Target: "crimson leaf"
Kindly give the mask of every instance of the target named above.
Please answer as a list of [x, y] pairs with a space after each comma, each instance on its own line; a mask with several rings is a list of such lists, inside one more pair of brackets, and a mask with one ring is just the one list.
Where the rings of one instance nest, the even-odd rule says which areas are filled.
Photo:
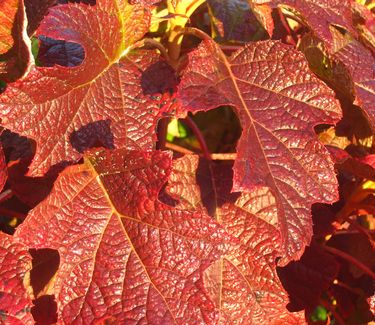
[[[167, 187], [167, 192], [175, 198], [180, 200], [180, 207], [195, 209], [200, 211], [207, 206], [214, 206], [216, 219], [222, 224], [229, 233], [239, 240], [228, 253], [210, 267], [205, 274], [205, 284], [208, 289], [210, 296], [220, 311], [219, 324], [231, 324], [237, 322], [241, 324], [300, 324], [303, 320], [303, 313], [290, 313], [286, 308], [288, 297], [279, 280], [276, 271], [276, 260], [281, 243], [280, 234], [274, 225], [277, 220], [277, 210], [274, 197], [267, 188], [260, 188], [249, 193], [244, 193], [236, 199], [233, 195], [228, 193], [227, 166], [213, 162], [206, 162], [193, 155], [188, 155], [176, 160]], [[208, 164], [209, 173], [201, 173], [201, 166]]]
[[331, 159], [325, 148], [315, 138], [313, 127], [320, 123], [335, 123], [341, 118], [341, 111], [333, 92], [311, 73], [303, 55], [290, 47], [274, 41], [251, 43], [228, 58], [222, 52], [214, 42], [207, 40], [189, 55], [189, 64], [184, 73], [178, 91], [178, 96], [186, 110], [191, 111], [207, 110], [223, 105], [230, 105], [236, 108], [243, 130], [241, 137], [237, 146], [237, 158], [234, 165], [234, 191], [251, 190], [256, 186], [268, 186], [275, 195], [279, 211], [278, 224], [283, 240], [283, 249], [286, 255], [282, 260], [283, 264], [300, 257], [306, 244], [310, 242], [312, 231], [310, 207], [313, 202], [324, 202], [331, 203], [337, 200], [337, 184]]
[[226, 246], [222, 243], [231, 239], [219, 225], [207, 215], [166, 205], [158, 200], [158, 195], [170, 172], [171, 154], [160, 152], [128, 152], [117, 150], [98, 153], [86, 158], [84, 164], [67, 168], [56, 181], [50, 196], [33, 210], [23, 224], [18, 228], [15, 236], [31, 247], [58, 249], [60, 256], [60, 267], [55, 278], [54, 293], [58, 307], [58, 320], [70, 325], [75, 322], [89, 323], [106, 320], [120, 323], [133, 322], [158, 324], [181, 323], [185, 324], [214, 323], [217, 316], [214, 306], [202, 288], [202, 272], [223, 253]]

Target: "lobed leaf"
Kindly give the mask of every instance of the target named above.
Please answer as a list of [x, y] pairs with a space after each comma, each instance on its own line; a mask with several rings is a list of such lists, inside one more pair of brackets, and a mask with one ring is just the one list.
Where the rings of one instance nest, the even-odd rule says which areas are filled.
[[[303, 313], [289, 313], [286, 306], [289, 301], [288, 297], [279, 280], [276, 271], [276, 259], [278, 255], [281, 243], [280, 233], [275, 226], [277, 219], [277, 209], [273, 195], [267, 188], [260, 188], [249, 193], [243, 193], [239, 197], [229, 193], [231, 182], [226, 164], [205, 161], [194, 155], [188, 155], [176, 160], [166, 189], [169, 194], [180, 201], [185, 208], [189, 207], [198, 211], [213, 206], [215, 218], [230, 234], [238, 240], [222, 258], [210, 266], [205, 273], [205, 284], [212, 300], [220, 311], [219, 324], [303, 324]], [[210, 171], [206, 173], [206, 166]]]
[[202, 272], [225, 251], [227, 242], [232, 240], [220, 225], [203, 213], [171, 207], [158, 200], [158, 195], [170, 172], [171, 157], [169, 153], [155, 151], [146, 153], [133, 151], [116, 150], [100, 152], [86, 158], [83, 165], [69, 167], [59, 176], [49, 197], [34, 209], [17, 231], [15, 236], [31, 247], [58, 249], [60, 256], [60, 266], [55, 279], [54, 292], [58, 307], [59, 321], [69, 324], [111, 321], [122, 323], [183, 324], [214, 323], [218, 314], [202, 286]]
[[58, 66], [48, 67], [33, 67], [32, 71], [23, 79], [9, 85], [4, 93], [0, 95], [0, 114], [3, 126], [20, 134], [34, 139], [37, 143], [36, 153], [29, 172], [33, 176], [42, 175], [53, 165], [81, 158], [84, 150], [97, 144], [107, 147], [125, 147], [129, 149], [152, 149], [155, 138], [154, 130], [159, 114], [159, 101], [151, 98], [159, 90], [152, 82], [152, 76], [147, 75], [148, 69], [154, 74], [163, 74], [167, 69], [163, 63], [159, 64], [161, 71], [155, 73], [155, 65], [160, 56], [146, 52], [128, 53], [130, 46], [144, 35], [149, 26], [149, 13], [140, 5], [130, 6], [124, 0], [98, 1], [94, 7], [81, 4], [70, 4], [53, 7], [40, 25], [37, 34], [52, 38], [80, 44], [85, 52], [85, 58], [81, 65], [71, 68]]
[[312, 231], [310, 208], [312, 203], [319, 202], [331, 203], [338, 199], [337, 184], [331, 159], [325, 148], [316, 139], [313, 129], [318, 123], [335, 123], [341, 118], [341, 110], [333, 92], [310, 72], [303, 55], [290, 47], [274, 41], [251, 43], [227, 59], [216, 44], [207, 40], [189, 55], [189, 64], [184, 73], [178, 91], [178, 96], [187, 111], [207, 110], [223, 105], [230, 105], [235, 107], [243, 129], [242, 134], [237, 146], [237, 158], [234, 165], [234, 174], [233, 191], [250, 191], [257, 186], [268, 186], [275, 195], [279, 212], [278, 219], [278, 227], [281, 231], [285, 256], [282, 260], [283, 264], [300, 257], [306, 244], [310, 242]]

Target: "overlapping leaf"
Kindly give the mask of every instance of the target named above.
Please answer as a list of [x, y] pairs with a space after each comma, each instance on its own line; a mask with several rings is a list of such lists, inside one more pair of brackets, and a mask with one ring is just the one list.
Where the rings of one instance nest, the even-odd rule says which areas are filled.
[[27, 247], [14, 241], [12, 237], [1, 232], [0, 233], [0, 315], [1, 323], [19, 325], [34, 324], [30, 310], [32, 306], [31, 295], [26, 288], [28, 279], [27, 274], [31, 268], [31, 257], [28, 252]]
[[133, 149], [150, 149], [153, 145], [155, 125], [159, 111], [158, 102], [150, 99], [150, 95], [158, 92], [157, 85], [152, 84], [152, 76], [145, 77], [145, 71], [158, 59], [156, 54], [126, 54], [132, 44], [144, 35], [148, 28], [149, 20], [149, 13], [140, 5], [131, 6], [124, 0], [97, 0], [95, 7], [82, 4], [68, 4], [50, 8], [50, 12], [40, 25], [37, 34], [80, 44], [84, 48], [85, 58], [80, 66], [72, 68], [57, 66], [48, 68], [44, 67], [35, 67], [24, 79], [9, 85], [7, 89], [0, 97], [1, 119], [4, 127], [36, 140], [37, 146], [36, 154], [31, 166], [30, 175], [40, 175], [47, 171], [51, 165], [80, 158], [83, 150], [93, 145], [98, 145], [91, 139], [97, 137], [98, 144], [108, 147], [125, 147]]
[[[330, 31], [330, 25], [337, 25], [346, 29], [354, 35], [357, 34], [352, 24], [352, 19], [351, 0], [332, 0], [328, 1], [324, 0], [269, 0], [271, 1], [263, 0], [251, 0], [255, 7], [268, 5], [272, 7], [281, 6], [290, 10], [309, 26], [316, 35], [325, 42], [327, 47], [330, 48], [333, 44], [333, 40]], [[270, 20], [270, 14], [266, 11], [263, 16], [265, 21]]]
[[[220, 312], [219, 324], [303, 324], [303, 315], [299, 313], [290, 313], [286, 308], [288, 297], [279, 280], [276, 271], [276, 260], [281, 243], [280, 234], [274, 225], [277, 220], [277, 209], [274, 198], [267, 188], [260, 188], [249, 193], [244, 193], [236, 199], [234, 194], [230, 194], [230, 174], [226, 165], [199, 160], [197, 156], [191, 155], [175, 160], [173, 170], [167, 188], [168, 193], [178, 200], [182, 207], [201, 210], [214, 205], [216, 219], [222, 224], [229, 233], [240, 241], [225, 256], [210, 267], [205, 274], [205, 285]], [[208, 167], [209, 173], [204, 172]]]
[[[310, 34], [304, 36], [300, 44], [300, 50], [304, 52], [310, 64], [311, 69], [330, 84], [330, 86], [352, 102], [354, 98], [354, 104], [360, 106], [372, 127], [375, 128], [375, 60], [371, 51], [348, 34], [344, 34], [335, 28], [332, 28], [333, 42], [332, 48], [328, 50], [322, 45], [320, 40]], [[355, 121], [360, 121], [357, 117]], [[360, 128], [364, 128], [361, 124]]]
[[84, 164], [67, 168], [58, 178], [49, 197], [31, 212], [26, 221], [17, 229], [16, 236], [32, 247], [58, 249], [60, 256], [60, 266], [54, 283], [54, 292], [58, 307], [58, 319], [66, 324], [95, 322], [107, 320], [121, 323], [180, 324], [214, 323], [217, 316], [214, 306], [202, 289], [202, 273], [225, 249], [223, 242], [231, 240], [219, 224], [205, 214], [168, 206], [158, 200], [158, 194], [170, 171], [171, 159], [169, 153], [155, 152], [133, 152], [127, 153], [123, 150], [100, 152], [86, 159]]
[[236, 108], [243, 130], [237, 148], [237, 158], [234, 165], [233, 191], [251, 190], [256, 186], [268, 186], [275, 195], [279, 212], [278, 219], [278, 226], [281, 231], [285, 256], [281, 263], [300, 257], [305, 246], [310, 242], [312, 230], [310, 210], [311, 204], [315, 202], [332, 202], [337, 200], [337, 185], [332, 162], [325, 148], [316, 140], [313, 128], [320, 123], [336, 123], [341, 117], [340, 105], [334, 98], [334, 93], [311, 73], [302, 54], [289, 47], [278, 42], [269, 41], [250, 44], [227, 59], [216, 44], [208, 40], [189, 56], [189, 64], [183, 75], [178, 92], [178, 96], [186, 110], [191, 111], [207, 110], [223, 105], [230, 105]]

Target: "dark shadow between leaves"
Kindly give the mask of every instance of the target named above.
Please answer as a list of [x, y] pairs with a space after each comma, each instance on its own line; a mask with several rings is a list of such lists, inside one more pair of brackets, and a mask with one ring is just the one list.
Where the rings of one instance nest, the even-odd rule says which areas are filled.
[[60, 256], [57, 250], [51, 249], [30, 249], [29, 251], [32, 258], [32, 268], [30, 272], [30, 283], [33, 289], [34, 296], [37, 297], [42, 291], [50, 282], [53, 278], [57, 271], [60, 263]]
[[51, 67], [57, 65], [68, 67], [75, 67], [80, 65], [83, 61], [85, 57], [85, 52], [83, 48], [80, 44], [71, 42], [67, 42], [63, 40], [57, 40], [43, 36], [39, 36], [39, 48], [37, 60], [38, 65], [46, 67]]
[[142, 74], [141, 81], [141, 85], [144, 95], [154, 95], [163, 93], [168, 92], [172, 92], [174, 88], [178, 82], [175, 72], [171, 66], [162, 60], [150, 65]]
[[72, 132], [70, 136], [70, 142], [74, 149], [80, 153], [84, 153], [88, 149], [96, 147], [103, 147], [109, 149], [114, 149], [114, 136], [110, 128], [111, 120], [101, 120], [99, 121], [91, 122], [77, 130]]
[[[32, 177], [26, 176], [30, 164], [34, 156], [36, 147], [36, 143], [32, 140], [9, 131], [5, 130], [1, 135], [0, 139], [4, 152], [8, 166], [8, 178], [6, 187], [11, 189], [18, 201], [13, 203], [13, 207], [8, 207], [13, 211], [17, 211], [26, 204], [29, 208], [33, 208], [44, 199], [49, 194], [58, 175], [65, 167], [71, 163], [64, 161], [51, 167], [45, 175], [40, 177]], [[14, 198], [3, 203], [0, 207], [7, 207], [6, 204], [11, 204], [13, 199]], [[27, 213], [28, 210], [23, 209], [20, 213]]]
[[233, 178], [233, 161], [211, 161], [201, 158], [198, 165], [196, 176], [196, 181], [200, 190], [200, 195], [203, 205], [207, 210], [208, 214], [214, 217], [216, 209], [220, 207], [225, 203], [234, 203], [241, 193], [231, 193]]
[[57, 320], [57, 304], [53, 295], [43, 295], [33, 301], [34, 306], [30, 309], [33, 317], [35, 321], [35, 325], [45, 325], [56, 324]]

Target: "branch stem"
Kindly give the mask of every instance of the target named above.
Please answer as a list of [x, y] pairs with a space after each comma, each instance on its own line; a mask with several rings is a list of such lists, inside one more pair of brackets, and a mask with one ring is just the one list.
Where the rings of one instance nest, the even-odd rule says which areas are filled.
[[207, 145], [203, 135], [202, 133], [194, 121], [191, 117], [187, 116], [184, 120], [184, 121], [189, 128], [191, 129], [198, 141], [200, 146], [203, 153], [203, 155], [206, 159], [211, 160], [211, 156]]
[[329, 246], [323, 245], [322, 247], [328, 252], [334, 255], [338, 256], [352, 264], [353, 264], [371, 277], [375, 280], [375, 273], [368, 267], [361, 262], [356, 259], [352, 256], [348, 254], [347, 253], [337, 249]]
[[11, 198], [14, 194], [12, 190], [10, 189], [8, 189], [6, 190], [1, 193], [0, 194], [0, 203], [1, 203]]

